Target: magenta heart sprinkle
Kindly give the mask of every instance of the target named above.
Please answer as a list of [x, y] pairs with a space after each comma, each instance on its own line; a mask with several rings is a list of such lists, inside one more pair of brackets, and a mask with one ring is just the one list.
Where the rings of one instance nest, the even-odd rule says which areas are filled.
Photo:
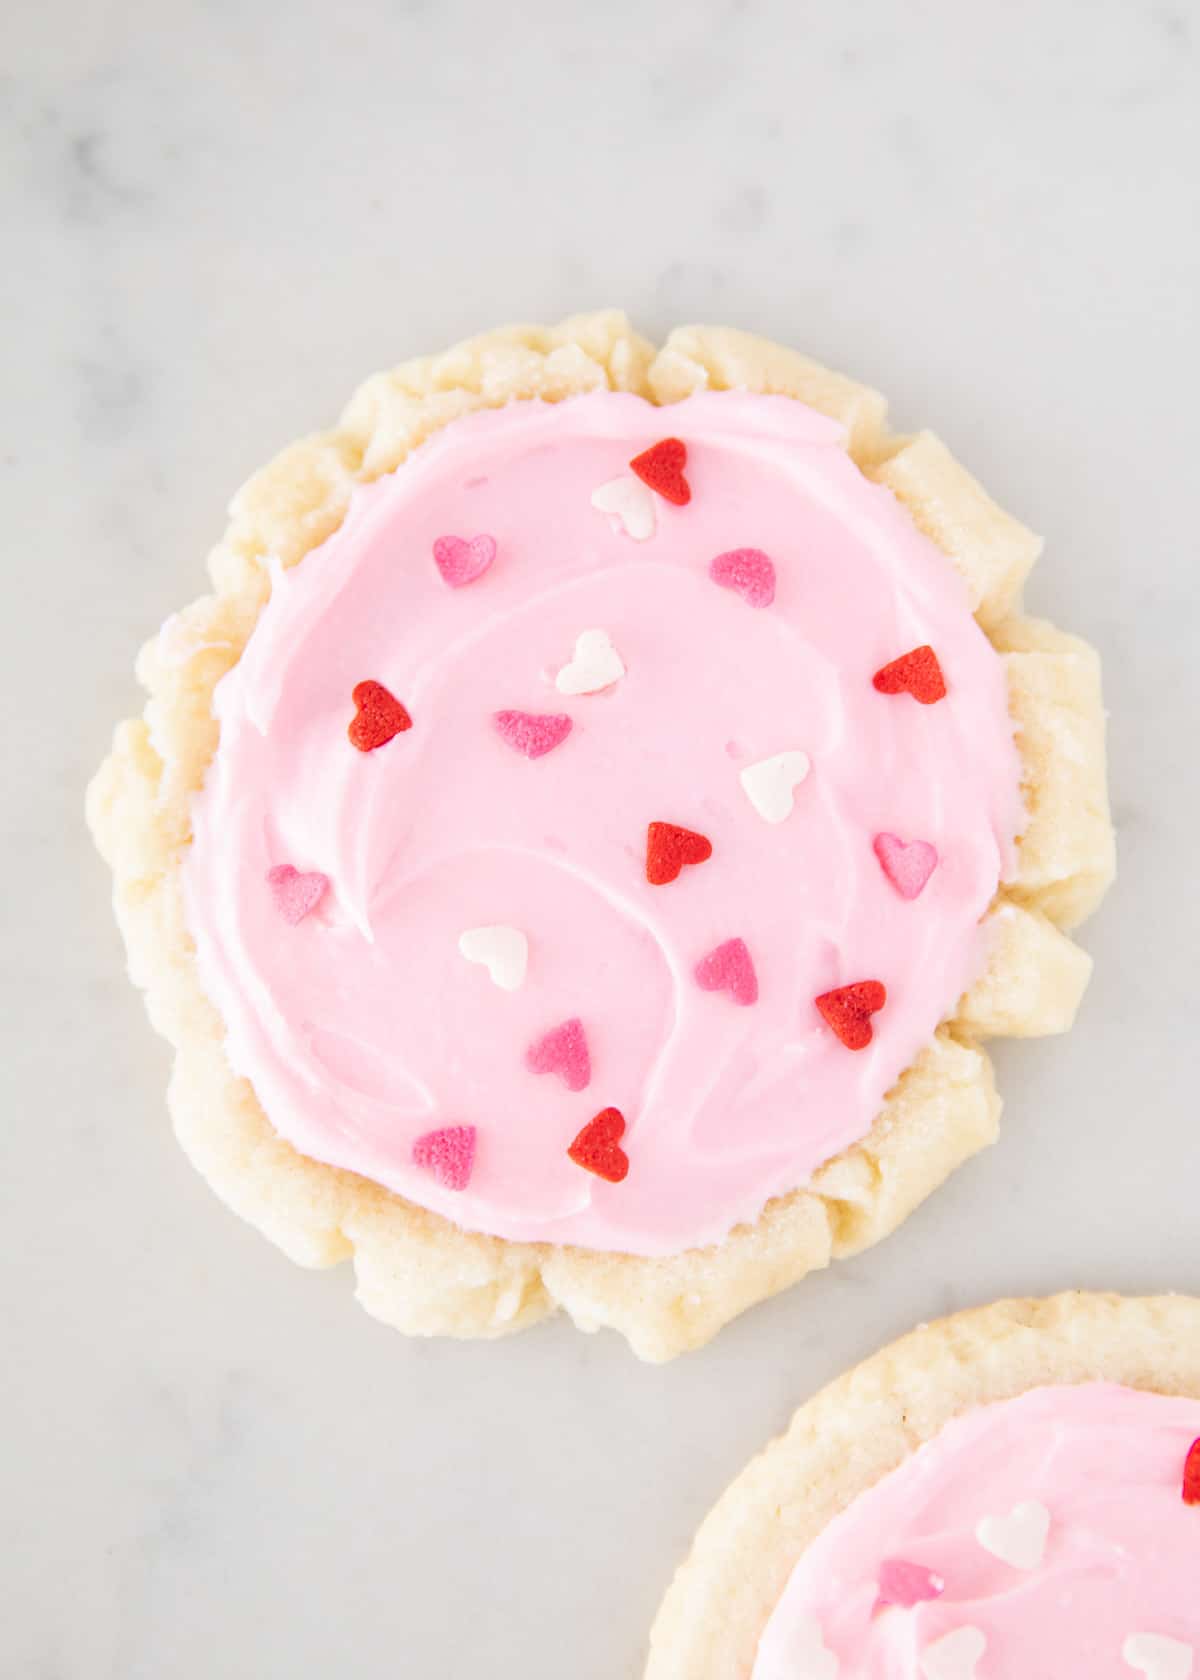
[[554, 1073], [561, 1075], [568, 1089], [575, 1092], [585, 1089], [590, 1082], [591, 1070], [589, 1047], [582, 1023], [578, 1018], [572, 1018], [548, 1032], [526, 1050], [525, 1066], [535, 1074]]
[[752, 548], [740, 548], [719, 554], [710, 563], [710, 575], [716, 583], [737, 593], [753, 608], [766, 608], [775, 599], [776, 575], [774, 564], [763, 551]]
[[278, 911], [289, 924], [296, 925], [314, 909], [329, 887], [329, 878], [321, 872], [299, 872], [291, 863], [274, 866], [266, 875]]
[[495, 559], [497, 547], [494, 537], [486, 534], [479, 534], [467, 540], [454, 535], [445, 535], [436, 539], [433, 545], [434, 560], [443, 579], [451, 588], [461, 588], [473, 583], [489, 569]]
[[470, 1181], [476, 1149], [476, 1128], [472, 1126], [452, 1126], [429, 1132], [416, 1139], [412, 1147], [412, 1159], [417, 1166], [427, 1171], [445, 1188], [455, 1191], [463, 1191]]
[[750, 952], [742, 939], [735, 938], [721, 944], [701, 959], [694, 971], [695, 978], [700, 987], [707, 991], [728, 990], [737, 1004], [748, 1007], [758, 1000], [759, 991], [757, 978]]
[[536, 714], [515, 710], [504, 710], [494, 714], [493, 720], [498, 731], [507, 744], [530, 760], [544, 756], [564, 741], [572, 730], [572, 720], [567, 714]]
[[940, 1597], [945, 1589], [945, 1579], [923, 1566], [906, 1560], [890, 1559], [881, 1562], [878, 1573], [878, 1599], [880, 1603], [905, 1608]]
[[922, 892], [939, 861], [939, 854], [933, 845], [923, 840], [915, 840], [906, 844], [894, 834], [885, 832], [874, 837], [873, 848], [885, 875], [899, 894], [907, 900], [913, 900]]

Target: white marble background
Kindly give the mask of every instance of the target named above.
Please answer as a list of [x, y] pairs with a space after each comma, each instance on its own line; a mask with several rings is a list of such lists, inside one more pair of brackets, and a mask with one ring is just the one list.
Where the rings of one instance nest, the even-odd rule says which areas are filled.
[[[3, 1229], [0, 1671], [8, 1680], [397, 1680], [633, 1680], [655, 1604], [696, 1523], [727, 1479], [814, 1387], [920, 1318], [1004, 1294], [1074, 1285], [1200, 1290], [1196, 1095], [1197, 333], [1200, 257], [1197, 15], [1185, 0], [963, 1], [639, 0], [353, 0], [321, 8], [301, 0], [9, 0], [0, 48], [3, 571], [7, 585], [3, 665]], [[886, 1245], [746, 1317], [708, 1350], [662, 1370], [638, 1367], [618, 1342], [553, 1326], [494, 1347], [406, 1343], [357, 1311], [346, 1274], [305, 1275], [222, 1209], [182, 1159], [163, 1116], [167, 1058], [125, 982], [102, 869], [81, 832], [81, 791], [116, 718], [138, 704], [129, 669], [134, 645], [195, 591], [229, 491], [287, 439], [329, 419], [361, 374], [508, 318], [546, 319], [609, 301], [625, 304], [646, 332], [709, 317], [788, 340], [893, 392], [899, 423], [932, 423], [1008, 505], [1049, 536], [1031, 603], [1092, 637], [1106, 653], [1123, 880], [1088, 935], [1098, 976], [1071, 1040], [1003, 1048], [1004, 1136]]]

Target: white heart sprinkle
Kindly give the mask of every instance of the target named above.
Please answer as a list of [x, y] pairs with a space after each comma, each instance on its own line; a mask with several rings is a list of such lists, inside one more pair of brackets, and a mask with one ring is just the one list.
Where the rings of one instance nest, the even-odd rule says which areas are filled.
[[643, 541], [653, 536], [656, 528], [656, 513], [653, 492], [640, 479], [630, 476], [623, 476], [606, 483], [592, 492], [591, 503], [598, 510], [616, 517], [628, 536], [637, 541]]
[[767, 822], [773, 824], [783, 823], [790, 815], [794, 805], [794, 790], [806, 779], [811, 767], [810, 758], [802, 751], [792, 749], [746, 767], [739, 773], [742, 787], [758, 814]]
[[611, 686], [625, 676], [626, 668], [604, 629], [591, 629], [583, 631], [577, 638], [573, 660], [559, 670], [554, 683], [558, 691], [567, 695], [591, 694]]
[[516, 991], [524, 981], [528, 959], [528, 940], [522, 932], [505, 924], [479, 927], [463, 931], [457, 944], [461, 955], [470, 962], [485, 965], [494, 984], [506, 991]]
[[825, 1646], [822, 1629], [816, 1617], [804, 1616], [792, 1627], [787, 1640], [786, 1650], [787, 1672], [797, 1680], [838, 1680], [840, 1664], [837, 1656]]
[[1123, 1659], [1131, 1667], [1138, 1670], [1150, 1680], [1188, 1680], [1193, 1668], [1194, 1651], [1192, 1646], [1167, 1636], [1147, 1633], [1134, 1633], [1126, 1639], [1122, 1648]]
[[976, 1666], [986, 1650], [987, 1641], [981, 1630], [971, 1624], [955, 1630], [926, 1647], [920, 1658], [921, 1671], [927, 1680], [975, 1680]]
[[1029, 1571], [1038, 1568], [1043, 1560], [1050, 1523], [1050, 1515], [1046, 1507], [1034, 1500], [1017, 1505], [1007, 1516], [985, 1517], [976, 1527], [976, 1539], [984, 1549], [1015, 1569]]

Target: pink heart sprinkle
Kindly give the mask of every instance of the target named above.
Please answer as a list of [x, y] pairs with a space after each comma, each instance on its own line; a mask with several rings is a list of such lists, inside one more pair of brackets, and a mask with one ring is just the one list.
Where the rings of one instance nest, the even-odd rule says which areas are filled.
[[707, 991], [728, 990], [736, 1003], [742, 1006], [752, 1005], [757, 1001], [759, 993], [757, 977], [749, 950], [742, 939], [734, 938], [721, 944], [701, 959], [694, 971], [695, 978], [700, 987]]
[[590, 1054], [582, 1022], [573, 1017], [547, 1033], [527, 1049], [525, 1060], [526, 1067], [535, 1074], [559, 1073], [570, 1091], [577, 1092], [587, 1088], [591, 1077]]
[[945, 1579], [923, 1566], [900, 1558], [881, 1561], [878, 1573], [878, 1603], [907, 1608], [940, 1597], [945, 1589]]
[[916, 840], [906, 844], [892, 833], [885, 832], [874, 837], [873, 848], [885, 875], [901, 896], [907, 900], [912, 900], [919, 896], [939, 862], [939, 854], [933, 845], [922, 840]]
[[267, 871], [266, 880], [271, 888], [278, 911], [289, 924], [296, 925], [314, 909], [329, 887], [329, 878], [321, 872], [299, 872], [291, 864], [281, 864]]
[[752, 608], [763, 608], [769, 606], [775, 598], [776, 574], [774, 564], [765, 553], [753, 548], [741, 548], [719, 554], [710, 564], [710, 575], [715, 582], [738, 593]]
[[530, 760], [540, 758], [562, 743], [572, 730], [572, 719], [565, 714], [536, 714], [515, 710], [506, 710], [494, 713], [494, 724], [506, 743]]
[[461, 588], [473, 583], [489, 569], [495, 558], [497, 545], [493, 536], [480, 533], [468, 540], [452, 535], [445, 535], [436, 539], [433, 545], [434, 560], [443, 579], [451, 588]]
[[476, 1127], [467, 1125], [446, 1127], [429, 1132], [416, 1139], [412, 1147], [412, 1159], [417, 1166], [427, 1171], [445, 1188], [455, 1191], [463, 1191], [471, 1179], [476, 1147]]

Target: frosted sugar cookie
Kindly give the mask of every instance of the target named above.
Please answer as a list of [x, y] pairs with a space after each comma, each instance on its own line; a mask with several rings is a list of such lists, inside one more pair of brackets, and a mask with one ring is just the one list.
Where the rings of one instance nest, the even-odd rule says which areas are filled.
[[1052, 1300], [1007, 1302], [925, 1327], [872, 1358], [801, 1407], [789, 1428], [734, 1483], [708, 1518], [667, 1597], [653, 1633], [647, 1680], [961, 1680], [1028, 1680], [1034, 1676], [1083, 1675], [1098, 1680], [1188, 1680], [1200, 1663], [1200, 1300], [1065, 1295]]
[[890, 437], [879, 396], [780, 348], [720, 330], [684, 329], [655, 352], [613, 314], [494, 334], [366, 383], [334, 432], [297, 444], [244, 487], [210, 567], [217, 593], [176, 615], [142, 654], [146, 718], [123, 726], [89, 797], [91, 825], [115, 872], [117, 912], [154, 1020], [178, 1050], [170, 1102], [183, 1145], [223, 1197], [305, 1264], [353, 1257], [367, 1309], [413, 1333], [499, 1334], [564, 1306], [583, 1328], [613, 1324], [649, 1359], [697, 1345], [747, 1305], [891, 1230], [956, 1164], [994, 1136], [998, 1108], [982, 1038], [1063, 1030], [1073, 1017], [1090, 965], [1062, 931], [1095, 905], [1112, 872], [1097, 661], [1084, 645], [1017, 613], [1018, 591], [1039, 547], [928, 437]]

